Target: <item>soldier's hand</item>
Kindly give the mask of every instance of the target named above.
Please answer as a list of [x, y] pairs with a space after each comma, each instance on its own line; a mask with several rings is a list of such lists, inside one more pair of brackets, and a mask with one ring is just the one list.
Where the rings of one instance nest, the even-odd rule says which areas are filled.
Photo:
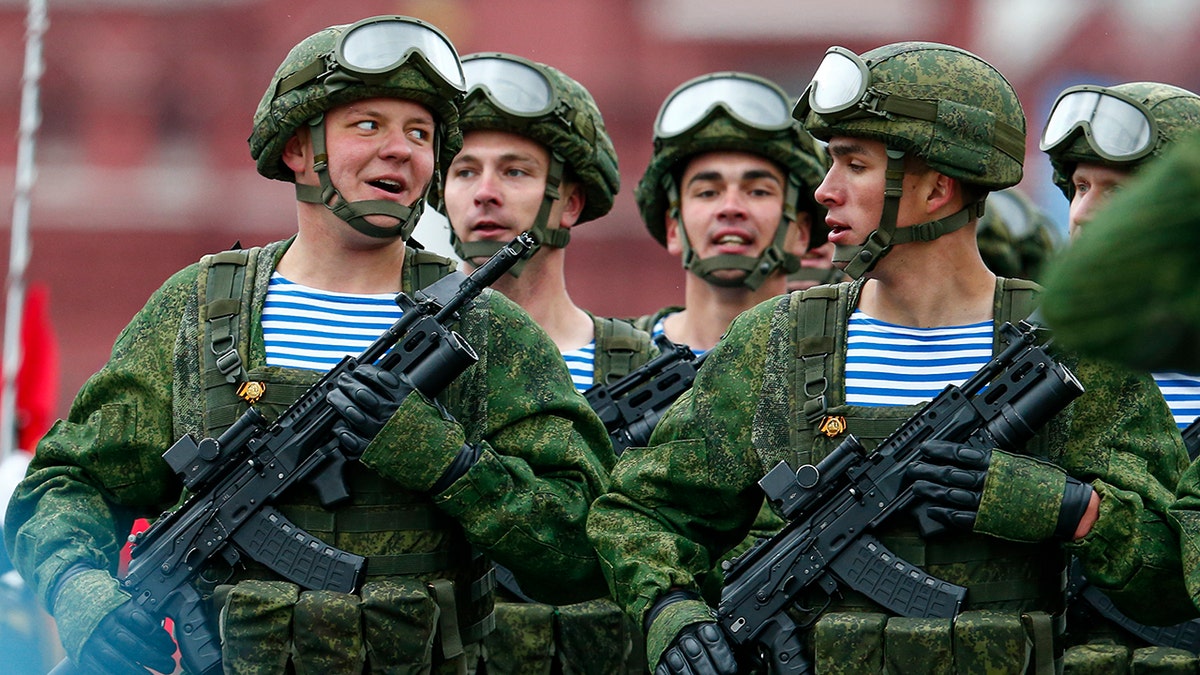
[[84, 672], [100, 674], [119, 673], [140, 673], [149, 668], [162, 673], [174, 672], [176, 665], [174, 658], [175, 644], [161, 624], [120, 590], [118, 581], [107, 572], [85, 563], [77, 563], [61, 574], [51, 595], [54, 616], [65, 651]]
[[703, 622], [689, 625], [682, 629], [675, 639], [663, 653], [655, 670], [655, 675], [736, 675], [738, 668], [732, 649], [721, 628], [714, 622]]
[[327, 402], [343, 418], [334, 425], [333, 430], [346, 456], [351, 459], [359, 458], [370, 442], [395, 412], [414, 387], [408, 378], [370, 364], [361, 364], [351, 371], [342, 374], [336, 381], [336, 387], [327, 396]]
[[907, 469], [906, 476], [912, 483], [913, 492], [925, 500], [920, 507], [933, 520], [942, 524], [969, 530], [973, 528], [981, 501], [983, 489], [991, 459], [991, 452], [948, 441], [934, 440], [925, 442], [919, 449], [921, 458], [913, 462]]

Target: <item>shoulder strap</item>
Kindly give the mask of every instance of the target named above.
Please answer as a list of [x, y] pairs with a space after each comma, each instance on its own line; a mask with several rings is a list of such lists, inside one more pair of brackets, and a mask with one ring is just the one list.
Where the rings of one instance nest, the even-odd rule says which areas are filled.
[[226, 419], [240, 403], [237, 393], [238, 387], [248, 379], [243, 355], [247, 353], [249, 336], [244, 333], [248, 325], [246, 310], [250, 305], [258, 259], [262, 249], [256, 248], [230, 250], [203, 257], [200, 262], [199, 288], [200, 351], [200, 380], [203, 391], [203, 415], [206, 433], [217, 433], [233, 421]]
[[407, 255], [405, 266], [406, 273], [410, 276], [413, 291], [425, 288], [449, 274], [457, 268], [457, 264], [452, 260], [425, 250], [408, 247], [406, 251]]
[[797, 400], [804, 400], [802, 411], [809, 427], [815, 428], [820, 424], [831, 404], [828, 395], [838, 389], [830, 386], [834, 378], [834, 358], [837, 353], [837, 338], [835, 328], [838, 324], [838, 306], [848, 306], [851, 288], [859, 281], [837, 284], [816, 286], [801, 292], [795, 296], [792, 305], [797, 364], [795, 389], [798, 394]]
[[1013, 279], [998, 277], [998, 294], [995, 315], [997, 325], [1001, 325], [1005, 322], [1015, 323], [1028, 317], [1036, 307], [1036, 300], [1041, 288], [1037, 283], [1023, 279]]
[[649, 360], [652, 341], [647, 332], [635, 328], [629, 323], [618, 319], [593, 317], [595, 328], [595, 343], [594, 374], [596, 382], [609, 384], [626, 375]]

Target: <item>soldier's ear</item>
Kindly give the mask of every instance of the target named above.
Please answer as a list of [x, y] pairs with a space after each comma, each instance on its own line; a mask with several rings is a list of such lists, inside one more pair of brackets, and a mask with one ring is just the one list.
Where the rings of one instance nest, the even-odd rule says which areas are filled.
[[312, 151], [310, 132], [306, 126], [301, 126], [287, 141], [282, 151], [281, 158], [284, 163], [294, 174], [299, 175], [311, 169], [312, 165], [311, 159]]
[[584, 207], [586, 204], [586, 197], [579, 183], [564, 183], [561, 189], [565, 193], [562, 199], [564, 206], [560, 220], [560, 227], [568, 229], [577, 223]]

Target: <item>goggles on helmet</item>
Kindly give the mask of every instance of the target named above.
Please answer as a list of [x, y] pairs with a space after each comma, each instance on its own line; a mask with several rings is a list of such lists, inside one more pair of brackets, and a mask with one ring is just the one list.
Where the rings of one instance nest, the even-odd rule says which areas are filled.
[[702, 125], [718, 110], [722, 110], [749, 130], [777, 131], [789, 128], [793, 123], [790, 113], [791, 102], [784, 91], [766, 80], [742, 73], [714, 73], [682, 85], [669, 96], [659, 111], [654, 128], [656, 138], [670, 138], [682, 135]]
[[1040, 149], [1049, 152], [1064, 146], [1076, 137], [1076, 130], [1080, 130], [1093, 151], [1104, 159], [1117, 162], [1133, 161], [1150, 153], [1155, 146], [1158, 134], [1156, 121], [1145, 106], [1138, 101], [1103, 87], [1083, 85], [1066, 89], [1057, 98], [1052, 108], [1040, 141]]
[[866, 97], [870, 75], [867, 66], [859, 56], [844, 48], [837, 46], [828, 49], [805, 92], [801, 97], [801, 101], [807, 98], [810, 109], [820, 114], [833, 114], [857, 107]]
[[483, 97], [499, 110], [515, 118], [538, 118], [549, 114], [556, 107], [557, 99], [554, 87], [550, 80], [530, 62], [512, 55], [502, 54], [477, 54], [465, 58], [462, 63], [465, 76], [468, 100], [475, 97]]
[[334, 84], [360, 83], [373, 84], [384, 82], [400, 68], [412, 62], [436, 85], [441, 85], [461, 93], [465, 88], [465, 80], [456, 50], [443, 33], [433, 26], [417, 19], [397, 16], [370, 17], [351, 25], [339, 36], [333, 50], [316, 58], [308, 65], [280, 80], [275, 93], [276, 97], [316, 81]]

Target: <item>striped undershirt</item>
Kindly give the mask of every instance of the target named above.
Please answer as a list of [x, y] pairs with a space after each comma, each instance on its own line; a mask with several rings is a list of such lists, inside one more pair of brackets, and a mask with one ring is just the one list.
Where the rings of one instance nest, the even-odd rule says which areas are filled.
[[395, 302], [395, 294], [353, 294], [319, 290], [291, 282], [275, 271], [270, 280], [263, 310], [262, 324], [267, 364], [280, 367], [327, 371], [345, 356], [360, 354], [401, 317], [402, 311]]
[[577, 391], [584, 392], [594, 385], [595, 339], [583, 347], [562, 353], [563, 358], [566, 363], [573, 383]]
[[913, 328], [888, 323], [871, 318], [860, 310], [855, 310], [849, 319], [846, 370], [846, 402], [851, 405], [870, 406], [891, 406], [919, 404], [932, 399], [949, 384], [961, 385], [992, 358], [993, 324], [991, 320], [966, 325], [932, 328]]
[[1200, 379], [1195, 376], [1178, 373], [1155, 373], [1153, 376], [1161, 391], [1173, 415], [1175, 421], [1180, 431], [1185, 428], [1200, 415]]

